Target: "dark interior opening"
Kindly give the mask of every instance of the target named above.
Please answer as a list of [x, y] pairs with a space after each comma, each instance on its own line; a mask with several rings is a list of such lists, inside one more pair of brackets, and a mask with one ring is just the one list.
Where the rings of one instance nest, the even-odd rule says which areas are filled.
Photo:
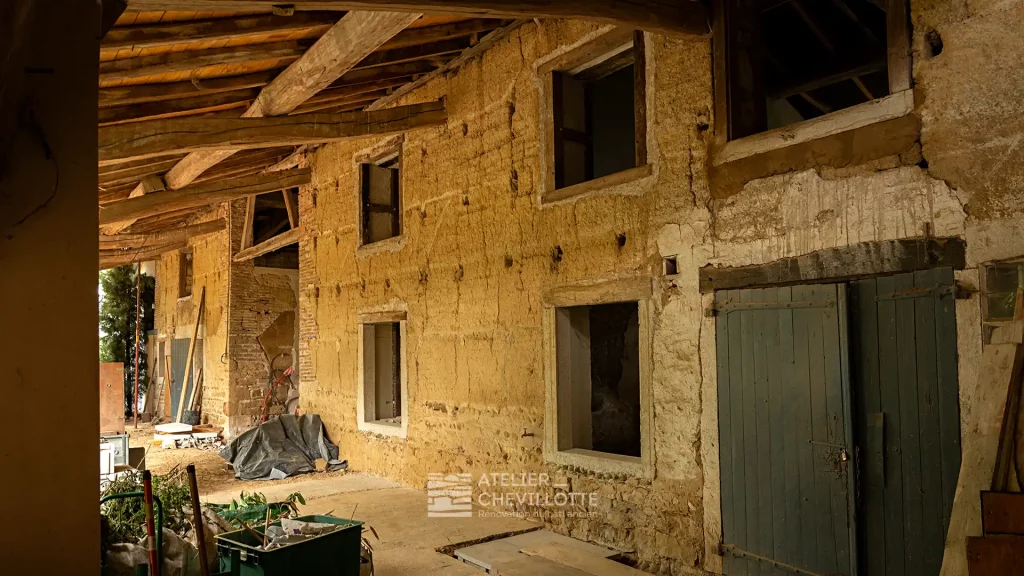
[[[257, 245], [290, 229], [291, 224], [284, 194], [290, 195], [292, 206], [298, 207], [298, 189], [290, 189], [282, 193], [277, 191], [261, 194], [256, 197], [256, 204], [253, 223], [253, 245]], [[291, 269], [298, 270], [298, 243], [293, 243], [253, 259], [254, 265], [260, 267]], [[295, 217], [297, 222], [297, 207]]]
[[363, 245], [369, 244], [401, 235], [400, 222], [400, 164], [398, 154], [387, 160], [375, 163], [361, 163], [361, 188]]
[[883, 3], [876, 0], [759, 0], [759, 10], [744, 10], [741, 6], [751, 4], [740, 0], [728, 0], [730, 12], [727, 19], [729, 51], [730, 140], [814, 118], [888, 95], [889, 91], [887, 63], [887, 15]]
[[591, 376], [591, 403], [592, 449], [596, 451], [639, 457], [641, 453], [639, 343], [638, 306], [636, 302], [590, 306], [589, 313]]
[[555, 72], [553, 79], [554, 110], [556, 135], [555, 156], [556, 188], [563, 188], [633, 168], [637, 165], [636, 140], [636, 89], [633, 50], [629, 49], [591, 68], [578, 73]]

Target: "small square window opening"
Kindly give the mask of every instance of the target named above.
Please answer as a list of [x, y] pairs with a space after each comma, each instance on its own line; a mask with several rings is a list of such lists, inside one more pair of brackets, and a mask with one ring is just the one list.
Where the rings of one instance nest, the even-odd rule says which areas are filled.
[[382, 160], [360, 164], [361, 176], [360, 187], [361, 217], [361, 244], [365, 245], [396, 237], [401, 235], [400, 162], [400, 155], [396, 153]]
[[401, 324], [398, 322], [363, 324], [363, 350], [364, 422], [398, 425], [402, 422], [401, 372], [402, 368]]
[[557, 308], [556, 325], [558, 408], [558, 450], [581, 449], [632, 457], [641, 457], [641, 440], [639, 310], [637, 302]]
[[992, 330], [1014, 319], [1016, 300], [1018, 289], [1024, 286], [1024, 262], [1001, 262], [984, 267], [984, 277], [982, 285], [982, 303], [984, 338], [985, 343], [991, 342]]

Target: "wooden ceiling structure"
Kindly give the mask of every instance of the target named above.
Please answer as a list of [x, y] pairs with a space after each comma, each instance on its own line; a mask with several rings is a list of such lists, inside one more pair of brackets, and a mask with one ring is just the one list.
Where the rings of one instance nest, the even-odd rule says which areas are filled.
[[[705, 34], [708, 26], [703, 4], [690, 0], [637, 0], [628, 6], [617, 0], [531, 0], [515, 3], [498, 0], [441, 0], [358, 2], [311, 0], [285, 4], [263, 0], [127, 0], [127, 7], [101, 41], [99, 72], [99, 190], [101, 269], [177, 250], [188, 236], [220, 230], [223, 226], [189, 226], [190, 222], [225, 201], [291, 188], [309, 182], [309, 170], [296, 168], [307, 147], [341, 139], [391, 134], [446, 122], [444, 102], [393, 107], [398, 97], [472, 58], [522, 24], [535, 17], [577, 17], [676, 34]], [[301, 233], [293, 221], [289, 238], [298, 238]], [[105, 0], [104, 5], [125, 5], [125, 0]]]

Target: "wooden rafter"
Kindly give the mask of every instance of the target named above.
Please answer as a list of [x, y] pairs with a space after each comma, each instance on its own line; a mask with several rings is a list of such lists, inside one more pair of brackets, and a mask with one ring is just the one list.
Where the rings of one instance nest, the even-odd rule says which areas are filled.
[[139, 248], [150, 246], [158, 246], [186, 240], [192, 238], [218, 232], [226, 229], [226, 223], [223, 218], [179, 228], [174, 228], [146, 234], [121, 234], [113, 235], [99, 234], [99, 249], [104, 250]]
[[[146, 176], [142, 179], [138, 187], [130, 193], [129, 198], [136, 198], [148, 194], [165, 190], [166, 186], [160, 176], [154, 174]], [[124, 230], [133, 224], [135, 220], [131, 219], [109, 225], [103, 228], [107, 234], [115, 234]]]
[[107, 269], [134, 263], [158, 259], [160, 255], [187, 247], [187, 241], [176, 241], [178, 242], [167, 243], [159, 245], [127, 250], [100, 250], [99, 255], [99, 270]]
[[[287, 114], [309, 98], [332, 83], [418, 18], [420, 14], [350, 12], [328, 31], [298, 60], [286, 69], [261, 91], [260, 95], [242, 117], [249, 118]], [[207, 169], [231, 155], [235, 150], [228, 149], [199, 153], [191, 153], [168, 172], [165, 179], [173, 190], [186, 186]]]
[[338, 15], [332, 12], [305, 12], [287, 16], [267, 15], [227, 18], [135, 26], [116, 27], [106, 34], [101, 43], [101, 50], [115, 50], [126, 48], [141, 49], [206, 41], [229, 40], [236, 40], [251, 38], [257, 39], [268, 34], [279, 34], [303, 31], [325, 31], [337, 21]]
[[[476, 17], [507, 18], [572, 18], [619, 24], [650, 31], [671, 34], [703, 35], [709, 33], [709, 19], [704, 3], [690, 0], [635, 0], [628, 2], [617, 0], [520, 0], [513, 2], [505, 0], [299, 0], [291, 3], [298, 10], [378, 10], [445, 13]], [[135, 10], [266, 10], [278, 4], [279, 0], [129, 0], [129, 8]]]
[[111, 224], [153, 216], [173, 211], [212, 205], [222, 202], [266, 192], [276, 191], [310, 183], [310, 172], [308, 168], [283, 171], [242, 178], [236, 178], [195, 185], [177, 190], [162, 192], [116, 202], [100, 208], [99, 221], [101, 225]]
[[301, 57], [309, 45], [309, 41], [287, 41], [264, 44], [218, 48], [137, 57], [101, 62], [99, 78], [101, 83], [193, 70], [204, 67], [265, 61], [283, 61], [296, 60]]
[[230, 119], [175, 119], [133, 123], [101, 128], [99, 132], [99, 160], [101, 165], [117, 161], [185, 152], [196, 154], [206, 154], [228, 150], [232, 153], [243, 149], [318, 143], [359, 137], [388, 135], [418, 128], [442, 125], [448, 118], [443, 100], [368, 112], [351, 112], [340, 114], [312, 114], [295, 116]]
[[282, 233], [254, 246], [239, 251], [232, 259], [236, 262], [241, 262], [246, 261], [279, 249], [285, 246], [299, 242], [304, 234], [304, 229], [300, 226]]

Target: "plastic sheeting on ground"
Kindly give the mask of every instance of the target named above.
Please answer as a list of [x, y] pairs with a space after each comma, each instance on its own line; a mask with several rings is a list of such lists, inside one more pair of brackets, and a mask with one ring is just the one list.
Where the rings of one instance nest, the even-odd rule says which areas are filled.
[[266, 480], [281, 479], [296, 474], [315, 471], [314, 461], [321, 458], [328, 462], [328, 471], [346, 468], [347, 462], [338, 460], [338, 447], [326, 438], [323, 424], [319, 415], [306, 414], [298, 417], [286, 414], [265, 423], [240, 435], [221, 451], [219, 455], [234, 466], [236, 478], [247, 480]]

